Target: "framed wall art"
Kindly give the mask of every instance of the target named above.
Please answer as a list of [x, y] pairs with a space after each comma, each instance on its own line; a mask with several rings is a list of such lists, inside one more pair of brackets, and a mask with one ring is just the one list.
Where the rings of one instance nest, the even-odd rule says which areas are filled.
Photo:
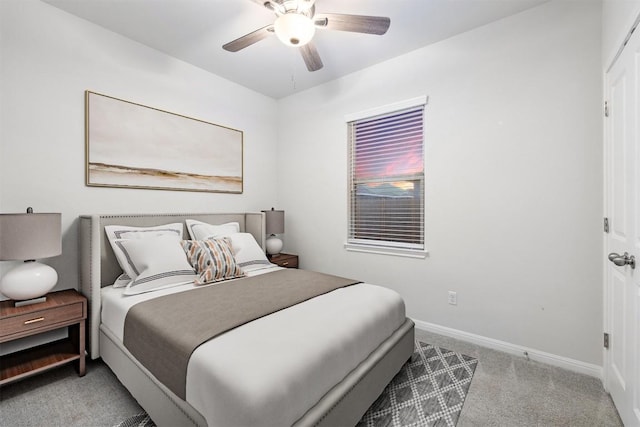
[[91, 186], [137, 188], [210, 192], [243, 193], [243, 132], [238, 130], [150, 107], [93, 92], [85, 91], [86, 185]]

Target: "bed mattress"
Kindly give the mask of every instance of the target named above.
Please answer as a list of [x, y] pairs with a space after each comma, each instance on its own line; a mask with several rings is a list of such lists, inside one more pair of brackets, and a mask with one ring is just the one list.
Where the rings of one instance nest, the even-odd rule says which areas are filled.
[[[204, 416], [209, 426], [280, 426], [291, 425], [395, 331], [406, 321], [404, 302], [398, 294], [386, 288], [368, 284], [357, 284], [328, 293], [248, 323], [225, 333], [203, 344], [193, 352], [187, 370], [186, 401]], [[183, 285], [146, 294], [124, 296], [121, 289], [110, 287], [102, 288], [102, 325], [121, 341], [124, 334], [124, 322], [128, 309], [137, 303], [159, 296], [187, 290], [194, 285]], [[258, 274], [268, 274], [269, 270], [260, 270]]]

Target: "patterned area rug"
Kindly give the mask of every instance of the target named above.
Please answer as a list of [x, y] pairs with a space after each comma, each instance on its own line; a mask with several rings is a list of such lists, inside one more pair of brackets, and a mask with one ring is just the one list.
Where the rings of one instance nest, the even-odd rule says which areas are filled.
[[155, 423], [151, 419], [147, 413], [143, 413], [130, 417], [113, 427], [156, 427]]
[[[477, 359], [428, 344], [416, 342], [414, 352], [410, 361], [406, 363], [365, 414], [356, 427], [396, 427], [441, 426], [454, 427], [457, 422], [477, 364]], [[125, 420], [113, 427], [155, 427], [154, 423], [146, 413], [142, 413]]]
[[428, 344], [417, 342], [411, 359], [392, 380], [366, 413], [356, 427], [373, 427], [445, 426], [452, 427], [456, 425], [477, 364], [477, 359]]

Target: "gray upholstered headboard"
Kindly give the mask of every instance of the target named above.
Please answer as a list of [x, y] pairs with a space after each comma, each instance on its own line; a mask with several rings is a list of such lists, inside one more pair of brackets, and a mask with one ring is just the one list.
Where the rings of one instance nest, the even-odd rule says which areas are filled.
[[216, 225], [231, 222], [239, 222], [241, 231], [251, 233], [264, 250], [265, 244], [265, 217], [263, 213], [199, 213], [195, 214], [141, 214], [119, 215], [84, 215], [79, 218], [80, 291], [88, 298], [89, 304], [88, 323], [87, 327], [88, 351], [92, 359], [100, 357], [99, 344], [99, 333], [101, 306], [100, 293], [101, 287], [111, 285], [121, 272], [120, 268], [104, 231], [104, 227], [108, 225], [139, 226], [154, 226], [178, 222], [182, 222], [184, 226], [183, 237], [188, 238], [185, 222], [186, 219], [192, 219]]

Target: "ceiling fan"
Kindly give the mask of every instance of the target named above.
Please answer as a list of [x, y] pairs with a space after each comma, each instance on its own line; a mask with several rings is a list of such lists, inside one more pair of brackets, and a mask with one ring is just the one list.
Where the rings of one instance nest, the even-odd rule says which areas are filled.
[[381, 35], [386, 33], [390, 25], [390, 18], [386, 17], [325, 13], [315, 14], [315, 0], [251, 0], [276, 13], [277, 18], [274, 23], [261, 28], [223, 45], [224, 49], [231, 52], [236, 52], [270, 36], [275, 33], [278, 38], [286, 45], [298, 48], [309, 71], [317, 71], [323, 67], [322, 61], [312, 41], [316, 28]]

